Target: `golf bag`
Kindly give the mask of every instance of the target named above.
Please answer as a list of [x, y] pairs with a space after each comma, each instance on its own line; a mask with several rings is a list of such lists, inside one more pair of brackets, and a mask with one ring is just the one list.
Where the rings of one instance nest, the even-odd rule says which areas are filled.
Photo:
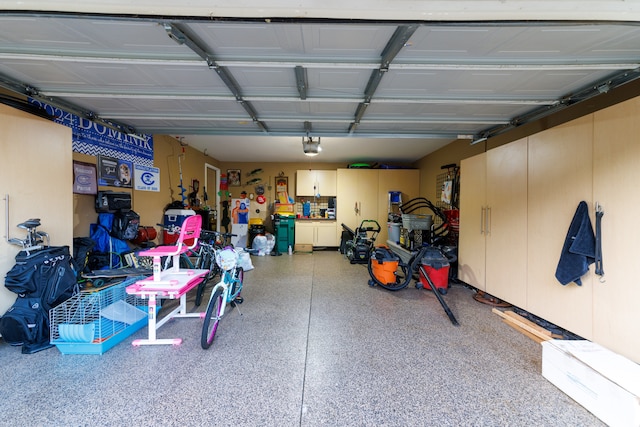
[[32, 252], [21, 251], [16, 256], [16, 264], [7, 274], [5, 278], [5, 287], [18, 295], [17, 300], [0, 319], [0, 333], [6, 342], [12, 345], [22, 345], [22, 353], [29, 354], [51, 347], [49, 327], [49, 310], [80, 291], [68, 246], [58, 247], [48, 247]]

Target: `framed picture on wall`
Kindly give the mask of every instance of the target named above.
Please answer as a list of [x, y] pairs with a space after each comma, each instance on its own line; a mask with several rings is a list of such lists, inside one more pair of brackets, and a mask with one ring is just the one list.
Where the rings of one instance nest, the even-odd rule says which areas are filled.
[[133, 184], [133, 166], [132, 162], [111, 157], [103, 156], [99, 155], [97, 158], [98, 178], [98, 185], [103, 186], [112, 186], [126, 188], [132, 188]]
[[227, 172], [227, 180], [228, 186], [241, 186], [241, 170], [239, 169], [228, 169]]
[[115, 185], [121, 187], [132, 188], [133, 184], [133, 166], [132, 162], [124, 160], [118, 160], [117, 181]]
[[98, 184], [102, 186], [113, 186], [118, 179], [118, 162], [116, 158], [105, 156], [99, 155], [97, 157], [98, 179]]
[[96, 165], [77, 161], [73, 161], [73, 193], [78, 194], [88, 194], [93, 195], [97, 194], [97, 178]]

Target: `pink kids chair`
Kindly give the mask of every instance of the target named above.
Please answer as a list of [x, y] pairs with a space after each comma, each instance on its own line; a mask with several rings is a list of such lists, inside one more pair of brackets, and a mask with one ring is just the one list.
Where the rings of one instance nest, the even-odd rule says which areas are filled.
[[[162, 282], [162, 275], [181, 273], [182, 272], [187, 273], [188, 271], [180, 271], [179, 267], [180, 263], [180, 255], [192, 249], [197, 245], [201, 230], [202, 222], [202, 217], [199, 215], [193, 215], [187, 217], [182, 224], [179, 236], [175, 245], [165, 246], [157, 246], [139, 253], [140, 256], [149, 256], [153, 257], [153, 282]], [[163, 272], [161, 267], [161, 257], [172, 256], [172, 266]]]

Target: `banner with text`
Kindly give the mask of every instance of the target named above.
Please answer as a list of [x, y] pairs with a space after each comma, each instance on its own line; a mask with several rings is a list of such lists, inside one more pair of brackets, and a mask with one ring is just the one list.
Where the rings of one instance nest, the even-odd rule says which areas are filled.
[[72, 146], [74, 152], [97, 156], [102, 155], [128, 161], [134, 164], [153, 166], [153, 140], [152, 135], [132, 136], [115, 130], [65, 111], [61, 109], [31, 98], [29, 98], [29, 102], [42, 108], [51, 115], [57, 117], [54, 121], [71, 128], [73, 137]]

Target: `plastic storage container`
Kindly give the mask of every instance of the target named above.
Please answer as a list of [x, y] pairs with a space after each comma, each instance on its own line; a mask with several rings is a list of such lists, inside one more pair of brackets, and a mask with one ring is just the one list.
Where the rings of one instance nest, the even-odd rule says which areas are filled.
[[387, 223], [388, 233], [388, 240], [398, 243], [400, 242], [400, 232], [401, 224], [399, 223], [389, 222]]
[[418, 214], [406, 214], [402, 213], [402, 226], [409, 230], [430, 230], [432, 223], [432, 215]]
[[[176, 226], [180, 227], [184, 221], [188, 216], [196, 215], [196, 212], [193, 210], [181, 209], [170, 209], [165, 211], [163, 224], [165, 227]], [[163, 244], [168, 245], [172, 244], [176, 242], [179, 236], [180, 230], [172, 231], [163, 230]]]
[[[448, 289], [450, 264], [446, 256], [437, 248], [428, 248], [425, 253], [421, 261], [421, 263], [426, 273], [438, 291], [442, 294], [446, 294]], [[420, 270], [420, 283], [427, 289], [431, 289], [429, 283]]]
[[400, 203], [401, 201], [401, 194], [403, 194], [399, 191], [389, 191], [389, 202], [392, 203]]

